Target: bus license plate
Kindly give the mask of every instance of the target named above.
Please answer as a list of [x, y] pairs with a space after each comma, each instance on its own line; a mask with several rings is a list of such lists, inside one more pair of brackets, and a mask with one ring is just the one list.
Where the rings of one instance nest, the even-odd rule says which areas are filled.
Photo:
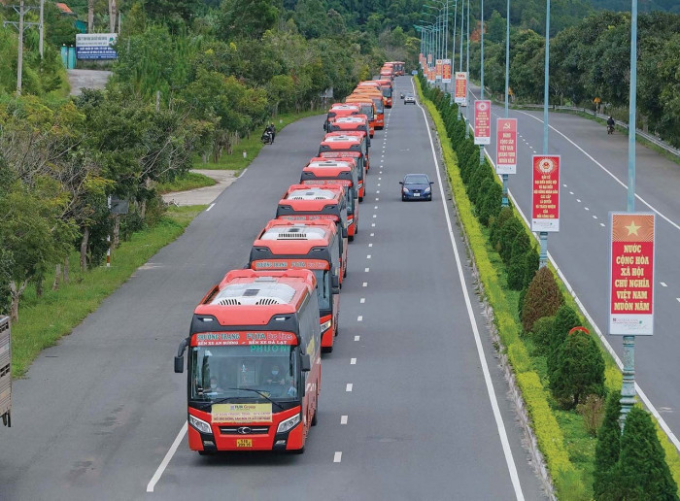
[[252, 448], [252, 439], [237, 439], [236, 444], [237, 448]]

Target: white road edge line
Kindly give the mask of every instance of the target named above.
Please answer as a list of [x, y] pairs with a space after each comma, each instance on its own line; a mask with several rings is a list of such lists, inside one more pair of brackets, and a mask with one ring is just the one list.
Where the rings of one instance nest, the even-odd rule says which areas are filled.
[[[418, 102], [417, 105], [422, 111], [435, 165], [440, 191], [440, 197], [445, 214], [450, 240], [453, 250], [460, 282], [478, 353], [490, 401], [500, 438], [505, 458], [517, 500], [524, 501], [524, 497], [516, 467], [499, 407], [489, 370], [470, 298], [468, 292], [459, 253], [456, 244], [451, 221], [446, 203], [446, 199], [437, 156], [425, 109]], [[411, 82], [415, 94], [415, 86], [412, 78]]]
[[170, 448], [163, 459], [161, 463], [148, 484], [145, 492], [154, 492], [155, 487], [177, 450], [180, 444], [187, 432], [188, 428], [186, 420]]
[[206, 212], [210, 211], [210, 210], [217, 204], [213, 203], [206, 209]]
[[[621, 371], [623, 371], [623, 363], [593, 318], [580, 300], [564, 274], [557, 264], [549, 250], [548, 252], [548, 259], [555, 269], [570, 294], [579, 308], [595, 330], [606, 349], [610, 354]], [[664, 432], [680, 453], [680, 441], [673, 432], [637, 382], [635, 382], [636, 393], [650, 412], [655, 418]], [[529, 228], [530, 226], [528, 220], [518, 204], [511, 191], [512, 190], [508, 190], [508, 194], [518, 212]], [[491, 164], [495, 169], [495, 164], [489, 153], [485, 150], [485, 154]], [[539, 238], [537, 234], [533, 233], [537, 241]], [[606, 225], [601, 222], [600, 226], [605, 227]], [[580, 148], [572, 142], [579, 150]], [[668, 221], [672, 224], [675, 225], [672, 221]], [[662, 215], [653, 209], [656, 213]]]

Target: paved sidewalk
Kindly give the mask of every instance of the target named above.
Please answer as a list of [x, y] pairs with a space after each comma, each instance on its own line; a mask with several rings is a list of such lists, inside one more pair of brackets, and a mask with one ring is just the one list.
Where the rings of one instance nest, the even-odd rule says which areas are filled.
[[162, 195], [164, 201], [167, 203], [174, 201], [180, 206], [201, 205], [207, 205], [211, 203], [228, 187], [237, 179], [236, 175], [236, 171], [228, 170], [192, 170], [191, 172], [205, 175], [217, 181], [216, 185], [191, 190], [169, 193]]

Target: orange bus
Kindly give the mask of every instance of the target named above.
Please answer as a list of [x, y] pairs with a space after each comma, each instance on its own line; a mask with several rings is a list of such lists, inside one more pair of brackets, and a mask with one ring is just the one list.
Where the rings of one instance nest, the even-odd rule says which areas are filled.
[[348, 240], [353, 242], [354, 236], [358, 231], [359, 211], [358, 177], [356, 161], [350, 158], [326, 159], [328, 158], [315, 157], [303, 168], [300, 180], [300, 184], [308, 185], [331, 184], [341, 184], [345, 189], [348, 212]]
[[384, 129], [385, 121], [385, 105], [386, 101], [380, 89], [371, 89], [363, 88], [355, 91], [352, 97], [356, 96], [361, 97], [365, 96], [371, 100], [375, 107], [375, 129], [380, 130]]
[[[352, 136], [348, 131], [346, 134], [325, 137], [319, 147], [318, 156], [328, 158], [337, 158], [341, 156], [347, 156], [355, 158], [357, 162], [357, 167], [359, 190], [359, 201], [362, 201], [365, 194], [365, 179], [368, 169], [367, 164], [368, 160], [364, 152], [365, 148], [361, 137]], [[341, 155], [338, 153], [355, 153], [351, 155]], [[334, 135], [339, 133], [330, 133]], [[334, 155], [328, 154], [333, 152]]]
[[324, 137], [323, 141], [333, 140], [331, 138], [339, 138], [338, 141], [344, 141], [348, 138], [356, 138], [361, 142], [359, 151], [361, 151], [365, 157], [365, 167], [366, 171], [370, 170], [370, 163], [369, 144], [368, 142], [370, 138], [366, 135], [364, 130], [356, 130], [352, 131], [348, 130], [345, 131], [329, 132]]
[[194, 310], [189, 337], [183, 340], [174, 361], [175, 372], [182, 373], [184, 369], [184, 351], [189, 348], [187, 365], [188, 431], [189, 448], [203, 455], [223, 451], [242, 451], [267, 450], [303, 452], [311, 426], [315, 425], [321, 376], [319, 322], [319, 311], [314, 274], [308, 270], [271, 271], [236, 270], [228, 273], [219, 285], [213, 287]]
[[346, 103], [356, 105], [360, 107], [360, 113], [366, 115], [369, 121], [369, 126], [372, 130], [370, 134], [370, 138], [374, 136], [374, 132], [376, 125], [376, 112], [375, 105], [371, 99], [367, 97], [361, 96], [351, 95], [353, 96], [348, 96], [345, 100]]
[[338, 240], [340, 263], [340, 274], [345, 277], [347, 269], [348, 247], [348, 222], [346, 196], [344, 187], [336, 184], [327, 184], [312, 186], [299, 184], [290, 186], [278, 204], [276, 215], [278, 219], [297, 221], [330, 220], [335, 223], [340, 236]]
[[339, 247], [337, 228], [332, 221], [324, 220], [297, 222], [286, 220], [271, 220], [254, 242], [250, 255], [249, 268], [259, 271], [289, 269], [308, 269], [315, 274], [320, 319], [321, 345], [322, 351], [332, 352], [334, 338], [337, 334], [340, 299], [340, 284], [343, 277], [339, 271], [340, 266]]
[[395, 72], [395, 76], [404, 76], [405, 74], [405, 62], [401, 61], [397, 61], [399, 62], [393, 62], [393, 67]]
[[330, 123], [327, 129], [327, 132], [349, 131], [362, 131], [366, 133], [367, 140], [369, 148], [371, 147], [370, 130], [368, 124], [368, 118], [364, 115], [354, 115], [350, 116], [337, 118]]
[[360, 114], [361, 110], [359, 105], [348, 104], [342, 103], [336, 103], [332, 105], [327, 114], [326, 120], [324, 122], [323, 128], [326, 132], [328, 123], [335, 119], [335, 118]]
[[392, 108], [393, 104], [393, 82], [388, 79], [380, 79], [376, 81], [380, 84], [380, 86], [382, 93], [386, 100], [385, 106], [388, 108]]

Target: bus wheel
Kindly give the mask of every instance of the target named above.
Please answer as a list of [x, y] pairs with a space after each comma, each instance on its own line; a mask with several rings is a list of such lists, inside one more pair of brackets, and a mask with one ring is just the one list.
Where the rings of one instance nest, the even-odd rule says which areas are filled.
[[299, 455], [303, 454], [305, 451], [305, 446], [302, 447], [302, 448], [290, 451], [292, 454]]
[[215, 452], [213, 451], [198, 451], [198, 454], [201, 456], [214, 456], [215, 454]]
[[333, 346], [329, 346], [331, 347], [322, 347], [322, 352], [325, 353], [331, 353], [333, 350]]
[[348, 241], [350, 242], [354, 241], [354, 236], [352, 235], [350, 236], [348, 236]]

